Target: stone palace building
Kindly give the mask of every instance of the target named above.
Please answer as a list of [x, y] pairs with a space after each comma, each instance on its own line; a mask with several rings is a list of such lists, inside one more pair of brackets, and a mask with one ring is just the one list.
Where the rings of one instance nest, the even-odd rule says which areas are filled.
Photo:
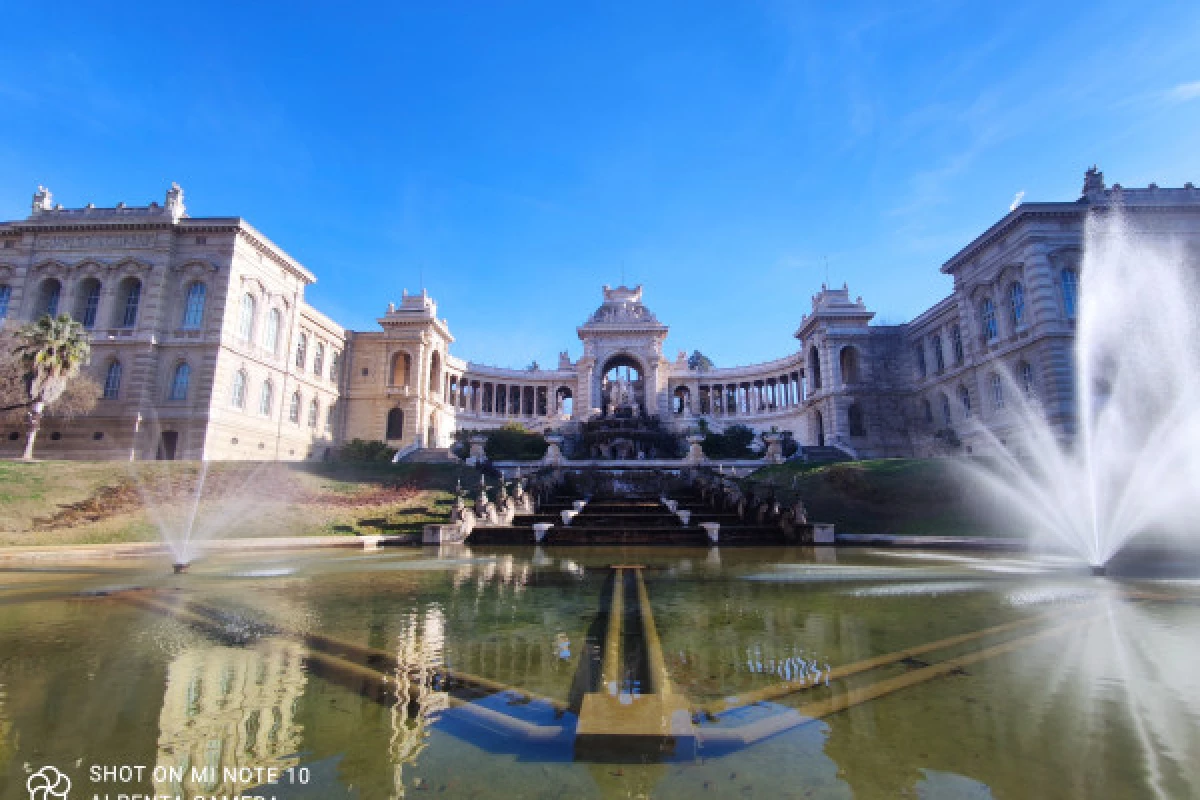
[[[979, 420], [1003, 438], [1007, 425], [1005, 391], [1031, 390], [1066, 433], [1074, 426], [1072, 351], [1085, 216], [1121, 204], [1134, 228], [1143, 234], [1185, 236], [1195, 254], [1200, 240], [1200, 192], [1190, 182], [1181, 188], [1106, 186], [1100, 171], [1087, 172], [1081, 197], [1071, 202], [1021, 203], [941, 266], [953, 279], [953, 292], [906, 325], [872, 325], [873, 312], [846, 288], [821, 287], [800, 317], [794, 341], [776, 361], [702, 370], [662, 351], [669, 328], [644, 304], [642, 287], [604, 287], [602, 303], [577, 330], [584, 349], [576, 362], [563, 352], [554, 368], [510, 369], [469, 362], [453, 355], [450, 325], [427, 294], [404, 295], [380, 316], [378, 331], [349, 331], [307, 304], [304, 294], [316, 276], [241, 217], [188, 217], [181, 189], [173, 184], [161, 205], [63, 208], [39, 187], [29, 218], [0, 224], [0, 321], [16, 325], [49, 313], [68, 312], [92, 332], [91, 372], [104, 391], [93, 414], [67, 422], [48, 417], [37, 447], [42, 458], [320, 460], [348, 438], [384, 440], [404, 452], [448, 447], [456, 429], [489, 429], [514, 422], [533, 430], [566, 430], [596, 416], [622, 413], [654, 416], [678, 432], [694, 428], [702, 418], [715, 430], [737, 423], [759, 430], [791, 431], [802, 446], [838, 448], [852, 457], [926, 454], [941, 439], [973, 445], [972, 425]], [[20, 455], [23, 435], [20, 424], [0, 425], [0, 458]]]

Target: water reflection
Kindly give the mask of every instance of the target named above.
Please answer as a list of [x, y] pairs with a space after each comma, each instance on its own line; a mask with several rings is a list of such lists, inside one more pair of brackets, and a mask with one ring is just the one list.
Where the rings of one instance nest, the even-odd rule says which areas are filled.
[[1131, 741], [1125, 746], [1133, 748], [1145, 774], [1147, 788], [1158, 798], [1196, 797], [1200, 790], [1200, 731], [1196, 723], [1200, 716], [1200, 671], [1197, 667], [1196, 629], [1183, 620], [1195, 612], [1174, 602], [1131, 600], [1111, 592], [1098, 600], [1101, 612], [1092, 622], [1073, 630], [1057, 643], [1060, 655], [1052, 662], [1043, 679], [1030, 690], [1038, 697], [1043, 719], [1066, 702], [1081, 710], [1077, 718], [1077, 735], [1087, 748], [1112, 729], [1114, 712], [1126, 718]]
[[[1012, 558], [878, 556], [866, 551], [838, 551], [836, 564], [817, 564], [803, 551], [596, 551], [550, 548], [483, 555], [460, 549], [442, 560], [427, 552], [299, 559], [294, 574], [256, 583], [227, 577], [248, 567], [188, 579], [180, 591], [146, 593], [179, 613], [152, 614], [117, 597], [0, 606], [0, 766], [87, 757], [190, 768], [335, 764], [319, 797], [519, 796], [557, 789], [568, 796], [780, 796], [780, 787], [801, 788], [815, 797], [1196, 796], [1200, 790], [1200, 671], [1193, 669], [1200, 621], [1193, 584], [1136, 586], [1025, 567]], [[649, 765], [581, 763], [573, 741], [596, 647], [603, 639], [611, 564], [644, 563], [644, 582], [670, 685], [690, 711], [700, 751]], [[212, 794], [240, 789], [208, 780], [155, 785], [159, 794]], [[220, 635], [230, 620], [253, 620], [262, 635], [236, 647]], [[103, 721], [124, 715], [142, 738], [120, 737]], [[59, 699], [88, 725], [47, 712]], [[625, 664], [634, 676], [653, 675], [648, 657]], [[631, 615], [629, 653], [647, 636]], [[94, 729], [107, 733], [101, 751], [87, 736]], [[219, 606], [222, 628], [202, 622]]]
[[159, 723], [157, 764], [174, 769], [175, 781], [156, 782], [155, 789], [160, 794], [191, 796], [198, 794], [235, 794], [241, 787], [223, 780], [225, 768], [250, 767], [277, 767], [283, 770], [298, 763], [303, 731], [295, 721], [295, 708], [307, 685], [302, 645], [285, 639], [263, 639], [246, 648], [218, 646], [188, 648], [172, 659], [167, 668], [167, 677]]
[[405, 797], [404, 769], [405, 765], [415, 765], [428, 740], [430, 725], [440, 713], [449, 707], [449, 693], [435, 689], [444, 662], [445, 620], [440, 608], [433, 604], [421, 614], [411, 612], [403, 617], [395, 648], [396, 656], [395, 680], [397, 685], [396, 698], [389, 709], [390, 735], [388, 750], [392, 766], [392, 798]]

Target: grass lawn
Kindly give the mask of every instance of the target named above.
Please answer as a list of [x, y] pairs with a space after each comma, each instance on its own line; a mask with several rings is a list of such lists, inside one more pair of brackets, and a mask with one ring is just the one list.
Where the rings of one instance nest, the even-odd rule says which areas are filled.
[[195, 499], [201, 465], [196, 462], [8, 462], [0, 462], [0, 546], [89, 544], [156, 540], [160, 523], [174, 524], [196, 507], [197, 529], [206, 528], [219, 537], [297, 536], [338, 534], [419, 533], [426, 523], [446, 520], [456, 479], [462, 476], [465, 486], [473, 473], [452, 465], [408, 464], [285, 464], [209, 463], [197, 505]]
[[758, 470], [752, 477], [759, 479], [774, 478], [780, 486], [790, 486], [794, 478], [811, 520], [834, 523], [838, 532], [875, 534], [989, 536], [1013, 536], [1021, 534], [997, 521], [994, 511], [967, 482], [958, 465], [951, 459], [880, 459], [820, 466], [791, 462]]

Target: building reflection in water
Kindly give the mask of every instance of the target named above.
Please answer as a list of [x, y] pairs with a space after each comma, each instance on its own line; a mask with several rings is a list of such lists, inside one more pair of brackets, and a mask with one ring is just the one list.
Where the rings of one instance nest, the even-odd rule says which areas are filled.
[[0, 682], [0, 764], [9, 764], [13, 756], [12, 722], [8, 718], [6, 706], [7, 698], [7, 690], [4, 684]]
[[236, 794], [246, 788], [224, 780], [224, 770], [242, 767], [286, 769], [297, 764], [302, 731], [294, 718], [295, 709], [308, 681], [303, 666], [303, 646], [287, 639], [263, 639], [246, 648], [219, 646], [189, 648], [181, 653], [169, 663], [163, 707], [160, 714], [157, 764], [170, 768], [181, 768], [182, 781], [155, 784], [157, 794], [188, 796], [199, 794]]
[[403, 774], [405, 765], [414, 765], [427, 743], [430, 725], [441, 711], [449, 707], [449, 694], [438, 689], [440, 671], [444, 664], [445, 636], [445, 616], [440, 606], [432, 603], [420, 613], [413, 611], [402, 618], [395, 649], [397, 665], [395, 676], [397, 686], [396, 699], [390, 710], [391, 733], [389, 743], [389, 753], [393, 768], [393, 798], [405, 797]]

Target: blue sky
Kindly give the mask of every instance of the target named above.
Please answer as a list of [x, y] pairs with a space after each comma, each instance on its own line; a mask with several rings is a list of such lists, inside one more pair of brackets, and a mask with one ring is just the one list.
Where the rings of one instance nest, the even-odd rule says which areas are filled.
[[691, 1], [685, 2], [432, 3], [347, 7], [249, 4], [9, 4], [0, 45], [0, 219], [24, 218], [35, 186], [44, 182], [64, 205], [160, 202], [170, 180], [182, 183], [191, 215], [242, 215], [318, 274], [309, 301], [349, 327], [370, 329], [388, 301], [425, 284], [450, 322], [458, 356], [508, 366], [554, 362], [559, 349], [581, 352], [575, 329], [598, 304], [600, 284], [643, 283], [647, 303], [671, 329], [668, 351], [701, 349], [722, 366], [780, 357], [793, 350], [792, 334], [821, 282], [846, 283], [888, 322], [903, 322], [950, 291], [939, 265], [1006, 212], [1019, 191], [1029, 200], [1073, 200], [1091, 162], [1123, 185], [1200, 183], [1200, 3], [1046, 3], [803, 4]]

